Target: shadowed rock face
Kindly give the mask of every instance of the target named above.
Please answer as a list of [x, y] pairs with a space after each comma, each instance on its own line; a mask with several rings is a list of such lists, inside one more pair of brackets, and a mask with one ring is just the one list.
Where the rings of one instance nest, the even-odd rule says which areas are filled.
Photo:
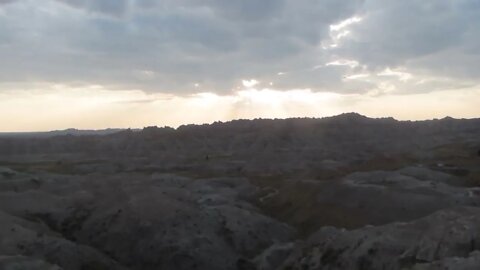
[[0, 269], [10, 270], [17, 269], [41, 270], [60, 270], [63, 269], [55, 265], [52, 265], [42, 260], [21, 256], [0, 256]]
[[335, 208], [335, 216], [324, 215], [324, 222], [329, 218], [333, 218], [328, 225], [335, 225], [339, 223], [334, 218], [339, 217], [351, 218], [351, 213], [355, 213], [359, 220], [351, 220], [352, 224], [344, 224], [348, 227], [357, 227], [366, 224], [376, 225], [399, 221], [406, 221], [419, 218], [441, 209], [462, 205], [475, 206], [480, 205], [480, 188], [471, 188], [452, 186], [456, 178], [448, 174], [420, 167], [407, 167], [394, 171], [374, 171], [353, 173], [333, 183], [323, 186], [317, 194], [316, 204], [321, 210], [334, 204]]
[[[0, 233], [10, 240], [1, 250], [26, 256], [38, 253], [49, 261], [67, 269], [83, 269], [93, 262], [106, 269], [132, 268], [138, 269], [237, 269], [237, 263], [252, 257], [275, 243], [290, 241], [294, 230], [287, 225], [261, 214], [258, 209], [246, 201], [257, 190], [244, 178], [221, 178], [193, 180], [189, 178], [158, 174], [148, 177], [137, 174], [125, 174], [106, 177], [89, 176], [79, 179], [63, 176], [52, 181], [45, 180], [40, 187], [20, 193], [4, 192], [0, 193], [0, 201], [6, 212]], [[60, 247], [63, 251], [54, 256], [48, 250]], [[80, 256], [86, 261], [77, 261], [75, 256]]]
[[477, 153], [480, 142], [480, 121], [447, 119], [419, 122], [401, 122], [390, 119], [371, 119], [353, 113], [325, 119], [245, 120], [199, 126], [184, 126], [177, 129], [163, 128], [148, 128], [141, 131], [122, 131], [117, 133], [79, 136], [0, 137], [0, 269], [268, 269], [446, 269], [480, 269], [479, 243], [480, 163]]
[[[394, 223], [377, 227], [370, 226], [350, 231], [328, 227], [322, 228], [303, 243], [298, 245], [298, 253], [292, 252], [292, 256], [285, 261], [284, 269], [350, 269], [354, 270], [367, 269], [375, 270], [380, 269], [445, 269], [440, 266], [445, 265], [451, 265], [456, 267], [450, 269], [470, 269], [472, 265], [479, 266], [478, 255], [480, 236], [480, 208], [452, 208], [447, 210], [443, 210], [418, 220], [406, 223]], [[458, 260], [452, 258], [463, 258]]]

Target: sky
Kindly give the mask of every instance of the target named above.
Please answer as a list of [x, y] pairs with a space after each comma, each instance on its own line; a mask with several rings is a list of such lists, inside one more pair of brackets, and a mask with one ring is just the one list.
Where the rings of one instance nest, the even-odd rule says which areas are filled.
[[38, 131], [71, 128], [90, 129], [140, 127], [155, 125], [176, 127], [183, 124], [258, 118], [315, 117], [329, 116], [347, 112], [356, 112], [372, 117], [392, 117], [402, 120], [415, 120], [447, 117], [466, 118], [480, 117], [480, 0], [470, 0], [193, 0], [0, 0], [0, 131]]

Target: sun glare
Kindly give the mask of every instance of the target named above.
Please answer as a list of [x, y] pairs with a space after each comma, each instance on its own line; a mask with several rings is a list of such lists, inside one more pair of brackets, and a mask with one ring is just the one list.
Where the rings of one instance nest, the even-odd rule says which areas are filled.
[[[411, 95], [379, 95], [394, 90], [392, 84], [378, 85], [378, 89], [373, 89], [366, 94], [344, 94], [329, 92], [315, 92], [309, 89], [299, 89], [286, 91], [269, 88], [251, 88], [259, 82], [250, 79], [243, 88], [224, 95], [211, 92], [204, 92], [191, 95], [181, 96], [170, 94], [148, 94], [142, 91], [133, 90], [127, 91], [105, 89], [100, 86], [74, 88], [58, 84], [42, 85], [30, 91], [21, 90], [5, 91], [0, 93], [0, 119], [3, 131], [23, 131], [65, 129], [74, 126], [81, 129], [98, 129], [112, 127], [124, 128], [157, 125], [167, 125], [175, 127], [187, 123], [206, 123], [235, 119], [305, 117], [318, 117], [334, 115], [347, 111], [355, 111], [371, 116], [391, 116], [401, 119], [427, 119], [447, 114], [456, 117], [473, 117], [480, 112], [476, 99], [480, 94], [480, 89], [451, 90], [425, 94], [416, 94], [413, 100]], [[365, 79], [367, 74], [358, 74], [347, 77], [351, 80]], [[16, 115], [17, 121], [10, 121], [11, 115]], [[394, 72], [388, 75], [395, 76], [399, 75]], [[404, 110], [408, 103], [408, 111]], [[339, 62], [348, 65], [347, 62]], [[17, 108], [23, 108], [20, 112]]]

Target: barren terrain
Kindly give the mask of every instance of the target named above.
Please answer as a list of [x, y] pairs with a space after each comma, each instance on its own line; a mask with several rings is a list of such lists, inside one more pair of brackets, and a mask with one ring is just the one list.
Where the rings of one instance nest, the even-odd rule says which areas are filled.
[[69, 132], [31, 135], [7, 134], [0, 137], [0, 269], [62, 269], [66, 270], [141, 269], [256, 269], [260, 270], [289, 269], [367, 270], [396, 269], [454, 269], [467, 270], [480, 269], [480, 119], [444, 119], [425, 121], [398, 121], [391, 118], [373, 119], [351, 113], [322, 119], [243, 120], [207, 125], [186, 125], [176, 129], [151, 127], [140, 130], [112, 130], [108, 132]]

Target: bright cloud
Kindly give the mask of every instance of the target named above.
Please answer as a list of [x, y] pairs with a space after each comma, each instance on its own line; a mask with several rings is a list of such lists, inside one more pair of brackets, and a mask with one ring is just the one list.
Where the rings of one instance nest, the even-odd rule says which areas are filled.
[[407, 72], [395, 71], [394, 71], [389, 68], [388, 68], [383, 71], [377, 74], [379, 76], [392, 76], [396, 77], [401, 81], [407, 81], [413, 78], [413, 75]]
[[330, 31], [339, 31], [345, 28], [350, 25], [361, 22], [362, 20], [362, 18], [357, 16], [354, 16], [345, 20], [344, 20], [337, 24], [330, 25]]
[[242, 80], [242, 85], [245, 87], [249, 88], [253, 87], [259, 83], [260, 82], [254, 79], [250, 79], [252, 80]]
[[341, 59], [343, 60], [338, 60], [326, 63], [326, 66], [347, 66], [351, 68], [354, 68], [360, 65], [359, 64], [357, 61], [351, 60]]

